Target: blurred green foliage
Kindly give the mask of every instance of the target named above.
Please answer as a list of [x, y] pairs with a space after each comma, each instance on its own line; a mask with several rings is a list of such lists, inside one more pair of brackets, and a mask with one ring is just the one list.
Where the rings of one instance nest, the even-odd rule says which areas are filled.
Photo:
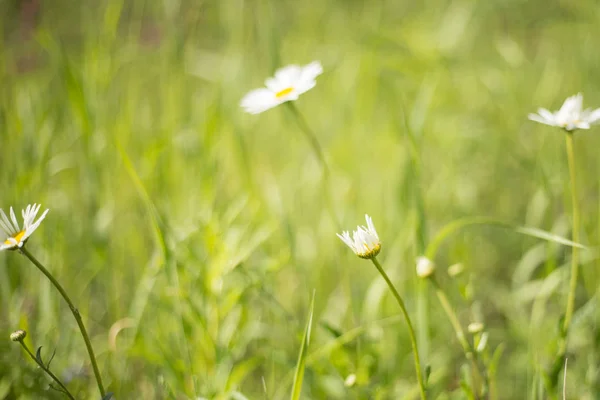
[[[414, 261], [440, 227], [461, 217], [485, 215], [570, 237], [569, 184], [562, 132], [526, 120], [539, 105], [556, 110], [567, 96], [583, 91], [586, 105], [599, 106], [600, 14], [596, 1], [489, 0], [361, 1], [326, 0], [85, 1], [0, 0], [0, 208], [38, 202], [52, 211], [27, 246], [61, 281], [80, 309], [92, 337], [106, 386], [120, 399], [280, 399], [289, 397], [311, 295], [315, 289], [314, 324], [301, 397], [305, 399], [409, 399], [418, 395], [407, 331], [392, 297], [370, 263], [356, 258], [334, 234], [362, 223], [365, 211], [372, 216], [383, 243], [381, 262], [403, 294], [418, 331], [424, 364], [431, 365], [430, 392], [433, 399], [463, 399], [460, 385], [466, 363], [450, 325], [430, 290], [414, 276]], [[464, 326], [473, 321], [486, 322], [490, 351], [503, 346], [494, 384], [496, 399], [545, 398], [541, 375], [553, 359], [568, 283], [570, 249], [485, 225], [464, 230], [445, 242], [436, 259], [438, 273]], [[0, 339], [0, 395], [0, 399], [60, 399], [18, 345], [7, 340], [12, 330], [27, 329], [30, 348], [57, 349], [52, 370], [65, 379], [77, 398], [98, 398], [85, 349], [68, 308], [42, 275], [17, 252], [0, 253]], [[568, 398], [593, 399], [599, 391], [600, 339], [597, 301], [600, 267], [596, 251], [582, 252], [582, 271], [569, 347]], [[293, 118], [280, 107], [253, 117], [239, 109], [240, 97], [263, 82], [278, 66], [321, 60], [325, 71], [314, 88], [295, 103], [317, 135], [332, 171], [328, 180]], [[598, 129], [577, 132], [575, 140], [583, 224], [583, 244], [595, 247], [600, 240]], [[458, 278], [447, 277], [446, 266], [463, 262], [466, 272]], [[357, 377], [353, 385], [343, 384], [351, 373]], [[336, 204], [329, 208], [324, 191]]]

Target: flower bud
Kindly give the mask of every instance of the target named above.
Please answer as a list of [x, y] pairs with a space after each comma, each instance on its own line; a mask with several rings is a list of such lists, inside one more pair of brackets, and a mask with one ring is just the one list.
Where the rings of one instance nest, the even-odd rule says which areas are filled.
[[25, 339], [25, 338], [27, 334], [25, 330], [18, 330], [10, 334], [10, 339], [15, 342], [20, 342]]
[[416, 271], [418, 276], [422, 278], [426, 278], [429, 277], [434, 273], [435, 269], [435, 264], [430, 260], [427, 257], [421, 256], [417, 258]]
[[476, 334], [481, 332], [484, 328], [484, 324], [480, 322], [473, 322], [469, 324], [467, 330], [472, 334]]
[[456, 277], [460, 275], [464, 270], [464, 265], [461, 263], [457, 263], [450, 266], [449, 266], [447, 271], [449, 276], [452, 277]]

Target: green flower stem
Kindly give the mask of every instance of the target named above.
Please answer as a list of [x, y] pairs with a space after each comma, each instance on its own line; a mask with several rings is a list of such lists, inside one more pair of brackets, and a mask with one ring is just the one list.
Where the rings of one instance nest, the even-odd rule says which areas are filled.
[[468, 341], [459, 321], [445, 293], [435, 278], [433, 276], [429, 278], [433, 285], [437, 296], [453, 327], [455, 331], [458, 340], [463, 348], [467, 354], [473, 354], [472, 347]]
[[58, 390], [62, 392], [72, 400], [75, 400], [74, 396], [73, 396], [62, 382], [52, 373], [48, 367], [39, 361], [25, 344], [22, 339], [19, 342], [23, 348], [28, 354], [33, 361], [60, 386], [61, 390]]
[[454, 311], [447, 296], [433, 275], [428, 278], [433, 285], [437, 296], [455, 331], [456, 336], [460, 343], [467, 359], [472, 362], [475, 368], [483, 379], [483, 392], [484, 396], [487, 394], [489, 386], [488, 377], [485, 368], [481, 367], [478, 359], [477, 352], [468, 340]]
[[378, 270], [396, 299], [398, 304], [400, 307], [408, 327], [413, 350], [415, 367], [420, 390], [421, 397], [423, 400], [427, 399], [425, 386], [423, 378], [417, 343], [415, 333], [409, 316], [404, 303], [401, 297], [395, 287], [382, 267], [376, 258], [372, 256], [371, 260]]
[[[569, 289], [566, 306], [565, 314], [559, 340], [557, 356], [549, 372], [549, 380], [548, 391], [550, 392], [554, 390], [558, 384], [559, 375], [564, 363], [567, 345], [567, 339], [574, 310], [579, 266], [579, 249], [573, 246], [572, 251]], [[574, 143], [574, 136], [572, 132], [566, 131], [566, 149], [570, 176], [572, 211], [572, 241], [579, 242], [580, 218], [580, 213], [578, 199], [575, 166]]]
[[101, 396], [104, 400], [106, 394], [103, 385], [99, 370], [91, 343], [87, 332], [78, 309], [76, 308], [66, 292], [60, 284], [42, 264], [30, 253], [23, 247], [19, 251], [23, 254], [50, 280], [53, 285], [60, 293], [69, 306], [74, 317], [77, 323], [86, 346], [92, 365], [94, 373]]
[[285, 104], [291, 111], [295, 118], [298, 125], [300, 129], [308, 140], [316, 155], [323, 167], [326, 173], [328, 173], [328, 169], [326, 159], [325, 161], [325, 156], [316, 136], [308, 124], [303, 116], [296, 107], [293, 102], [286, 102]]
[[341, 222], [337, 216], [335, 204], [331, 196], [328, 186], [330, 178], [330, 171], [323, 150], [318, 141], [317, 137], [303, 116], [293, 102], [290, 101], [283, 104], [289, 109], [295, 120], [299, 128], [307, 139], [311, 146], [323, 169], [324, 177], [322, 190], [326, 203], [333, 218], [338, 227], [341, 227]]
[[[572, 242], [579, 243], [580, 211], [578, 202], [575, 166], [575, 162], [573, 138], [574, 136], [571, 132], [567, 132], [566, 137], [566, 145], [568, 162], [570, 174], [572, 210]], [[578, 260], [579, 252], [577, 248], [573, 246], [571, 261], [571, 275], [567, 302], [563, 328], [563, 336], [567, 336], [574, 310], [575, 297], [578, 277]]]

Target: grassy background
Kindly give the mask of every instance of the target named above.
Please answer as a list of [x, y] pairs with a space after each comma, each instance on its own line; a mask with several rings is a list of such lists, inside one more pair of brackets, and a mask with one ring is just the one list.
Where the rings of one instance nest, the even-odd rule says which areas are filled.
[[[563, 133], [526, 120], [541, 105], [556, 110], [567, 96], [583, 91], [586, 104], [599, 106], [600, 10], [594, 0], [545, 2], [541, 0], [427, 1], [257, 0], [72, 1], [0, 0], [0, 208], [38, 202], [52, 211], [27, 246], [62, 282], [82, 312], [96, 349], [105, 383], [118, 399], [222, 399], [287, 398], [313, 289], [315, 293], [315, 321], [302, 399], [410, 399], [418, 395], [408, 335], [396, 304], [371, 263], [356, 258], [334, 234], [363, 223], [364, 212], [371, 214], [384, 245], [379, 259], [402, 293], [417, 327], [424, 362], [432, 367], [431, 398], [466, 399], [459, 386], [467, 365], [450, 325], [429, 288], [415, 277], [414, 260], [443, 226], [462, 217], [485, 215], [570, 237], [570, 194]], [[464, 230], [445, 241], [437, 256], [438, 273], [463, 324], [483, 320], [490, 334], [488, 352], [503, 348], [495, 379], [496, 399], [544, 398], [541, 373], [553, 359], [568, 283], [570, 249], [485, 225]], [[47, 380], [7, 337], [19, 327], [28, 330], [28, 345], [57, 353], [52, 368], [80, 398], [98, 398], [84, 346], [68, 308], [42, 275], [19, 253], [0, 253], [0, 339], [0, 396], [4, 399], [61, 398], [47, 388]], [[568, 398], [594, 399], [600, 390], [600, 333], [596, 300], [600, 264], [594, 251], [582, 253], [582, 276], [569, 348]], [[304, 137], [283, 106], [254, 117], [239, 109], [240, 97], [263, 82], [278, 66], [321, 60], [325, 71], [314, 88], [295, 103], [317, 135], [332, 171], [328, 180]], [[582, 242], [594, 247], [600, 240], [598, 132], [578, 132], [575, 141], [582, 213]], [[467, 271], [457, 279], [448, 278], [446, 267], [460, 261]], [[358, 377], [354, 386], [343, 385], [350, 373]]]

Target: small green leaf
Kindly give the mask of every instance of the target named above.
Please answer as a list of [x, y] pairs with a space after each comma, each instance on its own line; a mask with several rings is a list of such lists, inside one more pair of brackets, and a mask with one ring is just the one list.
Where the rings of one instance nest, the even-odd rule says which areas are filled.
[[425, 377], [424, 382], [427, 387], [427, 385], [428, 381], [431, 374], [431, 365], [427, 365], [425, 368]]
[[297, 400], [300, 398], [307, 354], [308, 354], [308, 349], [310, 342], [311, 333], [314, 308], [314, 299], [315, 295], [313, 291], [308, 320], [305, 330], [303, 339], [298, 358], [291, 395], [291, 400]]
[[38, 363], [39, 363], [41, 367], [42, 365], [43, 367], [44, 363], [41, 356], [41, 352], [42, 346], [39, 346], [36, 352], [36, 356], [35, 356]]
[[492, 355], [488, 368], [489, 374], [491, 376], [495, 376], [500, 359], [504, 351], [505, 347], [506, 347], [504, 343], [500, 343], [496, 348]]
[[52, 356], [51, 356], [49, 361], [48, 362], [46, 366], [47, 369], [50, 369], [50, 365], [55, 356], [56, 352], [56, 349], [54, 349]]
[[334, 327], [328, 323], [326, 322], [321, 322], [319, 325], [322, 327], [335, 337], [338, 338], [342, 336], [344, 334], [340, 330]]

